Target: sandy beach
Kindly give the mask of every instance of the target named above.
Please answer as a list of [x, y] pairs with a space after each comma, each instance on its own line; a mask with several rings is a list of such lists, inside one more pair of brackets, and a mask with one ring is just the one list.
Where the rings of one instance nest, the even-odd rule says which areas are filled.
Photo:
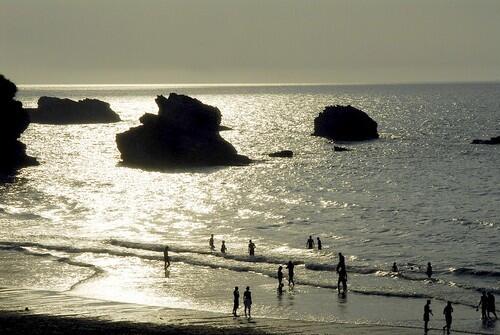
[[[250, 321], [242, 317], [234, 318], [228, 313], [218, 313], [113, 302], [79, 297], [69, 294], [50, 291], [1, 288], [0, 293], [0, 329], [2, 334], [165, 334], [409, 334], [422, 334], [422, 328], [411, 326], [407, 327], [370, 324], [350, 324], [330, 322], [314, 322], [256, 317]], [[476, 334], [495, 334], [494, 328], [483, 332], [455, 331], [453, 333]], [[441, 334], [441, 329], [431, 327], [429, 334]]]

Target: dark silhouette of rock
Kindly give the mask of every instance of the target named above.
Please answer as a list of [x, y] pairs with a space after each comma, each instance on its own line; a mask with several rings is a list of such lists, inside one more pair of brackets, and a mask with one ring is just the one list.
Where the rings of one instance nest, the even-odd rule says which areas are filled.
[[290, 158], [294, 156], [293, 151], [289, 150], [282, 150], [277, 152], [271, 153], [267, 156], [272, 157]]
[[234, 147], [220, 136], [219, 131], [221, 119], [221, 114], [218, 108], [204, 104], [198, 100], [188, 96], [171, 93], [168, 99], [161, 95], [155, 100], [159, 108], [158, 115], [146, 113], [139, 119], [142, 124], [116, 136], [117, 145], [120, 152], [123, 163], [127, 165], [149, 168], [164, 168], [230, 165], [245, 165], [251, 162], [250, 158], [238, 154]]
[[338, 106], [328, 106], [314, 119], [314, 131], [313, 135], [324, 137], [334, 140], [343, 141], [360, 141], [380, 138], [377, 129], [377, 123], [364, 112], [351, 106]]
[[85, 99], [77, 101], [69, 99], [64, 99], [53, 97], [41, 96], [38, 101], [38, 108], [33, 108], [27, 109], [30, 115], [32, 122], [46, 124], [79, 124], [102, 123], [111, 123], [121, 121], [119, 116], [111, 109], [108, 103], [95, 99]]
[[351, 149], [343, 147], [338, 146], [334, 146], [334, 151], [339, 152], [347, 151], [351, 151]]
[[488, 140], [475, 139], [470, 143], [475, 144], [488, 144], [492, 145], [496, 144], [500, 144], [500, 136], [496, 136], [498, 137], [493, 137]]
[[26, 155], [26, 146], [18, 140], [21, 135], [26, 129], [30, 122], [28, 114], [22, 107], [22, 103], [14, 99], [17, 91], [17, 86], [2, 75], [0, 75], [0, 175], [9, 175], [14, 173], [18, 169], [24, 167], [38, 164], [35, 158]]

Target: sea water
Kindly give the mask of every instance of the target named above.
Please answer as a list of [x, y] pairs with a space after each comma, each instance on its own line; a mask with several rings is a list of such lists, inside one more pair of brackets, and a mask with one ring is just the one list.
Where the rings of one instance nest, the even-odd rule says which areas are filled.
[[[0, 286], [39, 288], [108, 300], [231, 313], [233, 286], [250, 287], [254, 293], [253, 315], [289, 319], [420, 326], [424, 299], [433, 299], [438, 316], [447, 299], [455, 303], [460, 314], [458, 325], [466, 330], [482, 328], [479, 316], [471, 306], [476, 305], [483, 288], [500, 295], [500, 146], [471, 145], [472, 139], [500, 135], [500, 83], [468, 84], [341, 86], [33, 86], [21, 88], [17, 97], [25, 107], [35, 107], [40, 95], [77, 99], [96, 98], [110, 103], [124, 121], [112, 124], [68, 125], [31, 124], [22, 137], [29, 154], [37, 157], [41, 165], [21, 170], [15, 179], [0, 184]], [[222, 124], [233, 129], [220, 134], [256, 163], [243, 167], [214, 167], [165, 171], [149, 171], [121, 166], [114, 135], [138, 125], [142, 113], [157, 113], [154, 97], [171, 92], [187, 94], [221, 109]], [[314, 119], [327, 105], [353, 105], [377, 120], [381, 138], [360, 143], [336, 143], [352, 150], [336, 153], [330, 140], [312, 136]], [[292, 259], [296, 264], [296, 287], [277, 296], [276, 268]], [[349, 276], [348, 296], [337, 296], [335, 267], [338, 252], [345, 254]], [[308, 235], [322, 238], [323, 250], [305, 250]], [[270, 158], [266, 154], [287, 148], [295, 153], [293, 158]], [[172, 265], [166, 273], [163, 267], [163, 246], [169, 245]], [[257, 245], [255, 258], [246, 256], [249, 238]], [[428, 261], [434, 266], [433, 280], [428, 280], [424, 273]], [[209, 234], [214, 234], [217, 251], [211, 252], [208, 245]], [[397, 262], [401, 275], [390, 273], [392, 262]], [[222, 256], [218, 250], [223, 239], [229, 252]]]

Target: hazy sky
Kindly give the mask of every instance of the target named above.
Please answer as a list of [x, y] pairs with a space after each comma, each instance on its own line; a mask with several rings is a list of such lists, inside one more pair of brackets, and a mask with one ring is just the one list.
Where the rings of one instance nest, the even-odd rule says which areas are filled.
[[500, 80], [500, 0], [218, 0], [0, 0], [0, 71], [18, 83], [245, 83], [328, 82], [335, 83]]

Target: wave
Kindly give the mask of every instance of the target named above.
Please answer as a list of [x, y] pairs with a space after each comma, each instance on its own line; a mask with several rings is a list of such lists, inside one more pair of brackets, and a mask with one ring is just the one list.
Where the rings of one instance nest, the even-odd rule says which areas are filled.
[[24, 246], [13, 244], [13, 242], [0, 242], [5, 245], [0, 245], [0, 250], [11, 250], [23, 253], [31, 256], [40, 257], [45, 257], [50, 258], [58, 262], [63, 263], [74, 266], [88, 268], [92, 270], [93, 274], [83, 279], [78, 281], [69, 288], [72, 290], [76, 287], [100, 275], [105, 272], [103, 269], [95, 265], [74, 260], [68, 257], [59, 257], [47, 252], [39, 252], [26, 249], [26, 247], [31, 247], [24, 245]]
[[[282, 265], [288, 263], [290, 258], [281, 258], [277, 257], [256, 255], [257, 256], [251, 256], [239, 254], [224, 254], [220, 252], [197, 248], [181, 247], [174, 245], [169, 245], [169, 251], [177, 253], [190, 253], [202, 255], [210, 255], [216, 257], [243, 262], [258, 263], [264, 263]], [[154, 244], [133, 242], [112, 239], [108, 241], [112, 245], [133, 249], [145, 250], [148, 251], [163, 252], [165, 245], [163, 244]], [[300, 265], [305, 263], [302, 261], [293, 260], [295, 265]]]
[[[305, 266], [306, 269], [314, 271], [336, 271], [336, 264], [306, 263]], [[376, 273], [382, 271], [378, 268], [374, 268], [358, 266], [347, 265], [346, 268], [348, 272], [362, 274], [371, 274]]]
[[500, 271], [484, 270], [480, 270], [472, 268], [468, 268], [464, 267], [462, 268], [453, 269], [452, 268], [451, 273], [455, 275], [466, 275], [470, 276], [487, 277], [492, 277], [496, 278], [500, 277]]
[[[73, 285], [71, 289], [101, 274], [104, 270], [94, 265], [75, 261], [67, 257], [58, 257], [48, 253], [41, 253], [28, 250], [23, 247], [37, 247], [43, 249], [60, 251], [70, 253], [84, 253], [107, 254], [120, 257], [136, 257], [142, 259], [163, 262], [163, 245], [131, 242], [115, 240], [111, 240], [107, 242], [112, 245], [141, 250], [157, 252], [159, 255], [154, 255], [123, 251], [106, 248], [72, 247], [74, 246], [51, 245], [33, 242], [18, 242], [0, 241], [0, 249], [20, 251], [38, 256], [48, 256], [71, 265], [92, 268], [95, 274]], [[192, 248], [180, 248], [172, 246], [168, 249], [176, 254], [170, 255], [171, 262], [180, 262], [195, 266], [202, 266], [214, 269], [222, 269], [239, 272], [255, 272], [273, 278], [277, 278], [277, 272], [273, 269], [256, 265], [268, 262], [270, 266], [275, 263], [265, 261], [266, 257], [261, 257], [256, 261], [247, 256], [237, 255], [224, 255], [207, 251], [202, 251]], [[357, 294], [407, 298], [420, 298], [446, 300], [441, 298], [421, 293], [413, 293], [365, 290], [350, 287], [349, 291]], [[391, 276], [408, 280], [429, 280], [426, 276], [418, 277], [409, 276], [404, 273], [395, 274], [389, 271], [383, 271], [376, 268], [350, 266], [348, 271], [363, 274], [375, 274], [381, 276]], [[338, 286], [332, 282], [308, 280], [300, 277], [295, 279], [296, 284], [336, 290]], [[306, 269], [314, 271], [335, 271], [335, 264], [303, 263]], [[464, 289], [478, 291], [487, 290], [497, 294], [499, 290], [488, 288], [488, 289], [448, 282], [433, 278], [434, 282], [452, 286], [458, 286]], [[196, 258], [196, 254], [209, 256], [211, 257]], [[220, 262], [225, 258], [234, 262]], [[466, 306], [463, 302], [456, 302]], [[332, 281], [336, 280], [332, 276]]]

